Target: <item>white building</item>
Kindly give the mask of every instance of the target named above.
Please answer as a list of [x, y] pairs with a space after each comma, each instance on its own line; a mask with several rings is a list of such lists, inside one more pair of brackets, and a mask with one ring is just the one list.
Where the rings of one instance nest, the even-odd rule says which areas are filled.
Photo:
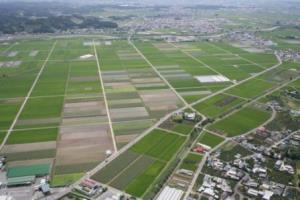
[[184, 193], [183, 191], [175, 188], [172, 188], [168, 186], [166, 186], [159, 195], [156, 200], [180, 200], [182, 197]]

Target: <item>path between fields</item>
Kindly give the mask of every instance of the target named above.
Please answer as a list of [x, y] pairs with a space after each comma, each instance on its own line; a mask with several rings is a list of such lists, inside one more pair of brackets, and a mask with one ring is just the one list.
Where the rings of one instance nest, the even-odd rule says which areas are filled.
[[161, 74], [153, 65], [143, 54], [134, 44], [129, 38], [128, 41], [128, 42], [136, 51], [148, 64], [156, 73], [169, 87], [177, 96], [184, 104], [185, 106], [189, 106], [189, 105], [183, 98], [174, 88], [165, 78], [165, 77], [161, 75]]
[[8, 51], [17, 44], [16, 42], [14, 43], [8, 46], [10, 47], [6, 48], [3, 52], [2, 50], [2, 53], [6, 53]]
[[[216, 73], [219, 75], [223, 76], [225, 77], [227, 76], [224, 76], [224, 75], [213, 68], [209, 66], [209, 65], [195, 57], [187, 52], [181, 49], [174, 44], [170, 42], [168, 43], [170, 44], [177, 49], [187, 56], [191, 58], [197, 62], [203, 65], [207, 68]], [[230, 82], [234, 83], [234, 82], [230, 80]]]
[[[101, 163], [92, 170], [91, 170], [90, 174], [92, 174], [101, 169], [105, 166], [111, 161], [115, 159], [116, 157], [124, 152], [146, 135], [155, 129], [163, 122], [173, 115], [175, 113], [182, 111], [187, 108], [189, 106], [185, 106], [168, 114], [164, 117], [159, 120], [158, 122], [148, 129], [143, 132], [140, 136], [136, 138], [125, 146], [119, 151], [118, 152], [107, 159], [107, 162]], [[276, 55], [278, 62], [277, 64], [267, 69], [237, 83], [229, 86], [210, 95], [201, 99], [190, 104], [188, 105], [193, 106], [206, 100], [224, 92], [245, 82], [252, 79], [256, 78], [256, 77], [276, 68], [282, 64], [282, 62], [280, 58]]]
[[100, 65], [98, 57], [98, 55], [96, 47], [94, 40], [93, 41], [94, 51], [97, 65], [98, 69], [98, 73], [101, 84], [103, 96], [106, 109], [108, 120], [109, 125], [112, 139], [114, 148], [114, 153], [116, 153], [118, 151], [115, 139], [115, 136], [110, 115], [109, 107], [108, 106], [106, 94], [104, 85], [102, 77]]
[[[184, 110], [189, 107], [193, 106], [206, 100], [224, 92], [245, 82], [255, 78], [263, 74], [276, 68], [282, 64], [282, 61], [279, 56], [275, 54], [278, 61], [278, 63], [273, 66], [262, 71], [239, 82], [229, 86], [212, 94], [205, 97], [185, 106], [174, 111], [166, 115], [162, 118], [155, 124], [153, 126], [146, 130], [137, 137], [132, 141], [125, 146], [119, 151], [111, 156], [105, 161], [107, 162], [102, 162], [80, 179], [76, 182], [70, 186], [70, 188], [78, 184], [83, 180], [87, 178], [89, 178], [98, 171], [105, 167], [107, 165], [113, 160], [126, 151], [132, 146], [140, 140], [149, 133], [155, 129], [163, 122], [173, 115], [173, 114]], [[127, 40], [130, 41], [130, 38]], [[223, 144], [224, 140], [223, 142], [220, 144]]]
[[136, 51], [151, 67], [156, 73], [168, 86], [177, 96], [184, 104], [185, 105], [185, 109], [188, 108], [192, 110], [198, 114], [204, 119], [207, 117], [201, 113], [188, 104], [185, 100], [176, 90], [168, 81], [155, 67], [146, 57], [134, 44], [131, 40], [131, 39], [130, 35], [128, 38], [128, 42]]
[[220, 50], [232, 55], [237, 56], [243, 60], [248, 62], [259, 67], [263, 69], [264, 69], [266, 68], [261, 65], [250, 60], [243, 57], [238, 54], [235, 54], [227, 50], [215, 45], [211, 43], [208, 43], [209, 45]]
[[12, 123], [5, 136], [0, 147], [0, 151], [1, 151], [9, 137], [13, 130], [16, 123], [17, 123], [18, 119], [20, 116], [28, 100], [31, 95], [31, 94], [37, 83], [50, 57], [51, 56], [54, 49], [57, 43], [57, 41], [55, 41], [50, 51], [47, 56], [47, 57], [42, 66], [33, 83], [24, 100], [18, 112], [15, 117], [13, 122]]

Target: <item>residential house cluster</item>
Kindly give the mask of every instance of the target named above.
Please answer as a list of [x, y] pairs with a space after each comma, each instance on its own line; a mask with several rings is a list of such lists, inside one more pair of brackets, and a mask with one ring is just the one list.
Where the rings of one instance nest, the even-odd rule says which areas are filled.
[[276, 51], [277, 54], [282, 60], [287, 61], [285, 60], [299, 61], [300, 59], [300, 52], [297, 51], [293, 49], [289, 49], [285, 50], [282, 50]]
[[227, 181], [228, 180], [218, 177], [211, 176], [209, 175], [205, 175], [203, 179], [203, 183], [202, 184], [198, 190], [198, 192], [213, 199], [225, 199], [233, 193], [233, 191], [230, 185]]

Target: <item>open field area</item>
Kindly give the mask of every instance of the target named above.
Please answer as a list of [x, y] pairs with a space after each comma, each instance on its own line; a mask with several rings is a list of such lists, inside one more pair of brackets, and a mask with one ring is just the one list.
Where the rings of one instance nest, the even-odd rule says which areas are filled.
[[[224, 43], [192, 42], [136, 41], [95, 39], [88, 37], [70, 39], [19, 41], [0, 57], [1, 70], [0, 87], [0, 113], [7, 113], [0, 116], [0, 139], [5, 142], [0, 154], [7, 156], [7, 165], [14, 168], [19, 166], [32, 167], [46, 164], [51, 170], [51, 185], [56, 186], [70, 185], [110, 156], [107, 152], [116, 153], [133, 141], [147, 130], [152, 130], [121, 154], [92, 176], [93, 179], [137, 197], [143, 197], [153, 190], [160, 178], [175, 160], [182, 159], [180, 168], [195, 172], [203, 156], [190, 152], [186, 157], [180, 158], [178, 152], [183, 151], [183, 146], [189, 140], [214, 147], [221, 143], [224, 139], [221, 135], [230, 137], [242, 134], [260, 125], [270, 117], [269, 112], [250, 106], [240, 109], [249, 99], [257, 97], [278, 86], [277, 81], [286, 82], [292, 75], [293, 64], [251, 79], [251, 76], [261, 72], [275, 64], [276, 59], [270, 54], [261, 55], [250, 53]], [[165, 116], [189, 103], [201, 100], [204, 96], [208, 98], [190, 107], [188, 112], [198, 111], [197, 120], [184, 120], [177, 122], [170, 117], [159, 124], [154, 125]], [[203, 116], [220, 120], [207, 128], [216, 134], [204, 131], [196, 141], [190, 139], [197, 136], [196, 126]], [[246, 78], [250, 79], [242, 83], [238, 83]], [[231, 86], [229, 90], [220, 91]]]
[[227, 94], [220, 94], [209, 99], [194, 106], [194, 108], [200, 112], [201, 113], [209, 117], [217, 117], [226, 113], [241, 105], [246, 102], [244, 100], [235, 96], [231, 96]]
[[72, 1], [0, 0], [0, 199], [21, 200], [45, 199], [70, 200], [199, 200], [298, 199], [300, 192], [300, 5], [300, 0], [255, 0], [251, 1], [219, 0], [209, 1], [185, 0], [102, 0]]
[[162, 171], [165, 166], [170, 162], [172, 158], [181, 147], [186, 139], [184, 136], [182, 136], [157, 129], [151, 132], [131, 148], [114, 160], [101, 170], [92, 176], [93, 179], [110, 185], [138, 197], [142, 196]]
[[206, 131], [204, 131], [201, 135], [199, 139], [199, 143], [207, 145], [211, 147], [212, 148], [213, 148], [219, 144], [223, 141], [224, 141], [224, 137], [223, 139], [222, 137], [215, 134], [210, 133]]
[[187, 155], [182, 162], [181, 166], [180, 164], [180, 169], [182, 169], [194, 171], [197, 169], [199, 163], [202, 159], [203, 156], [202, 155], [190, 153], [190, 154]]
[[262, 124], [270, 118], [270, 114], [266, 111], [260, 110], [260, 109], [249, 106], [242, 109], [242, 110], [238, 111], [219, 121], [210, 126], [209, 125], [209, 129], [230, 137], [236, 136], [247, 132], [255, 128], [256, 128]]

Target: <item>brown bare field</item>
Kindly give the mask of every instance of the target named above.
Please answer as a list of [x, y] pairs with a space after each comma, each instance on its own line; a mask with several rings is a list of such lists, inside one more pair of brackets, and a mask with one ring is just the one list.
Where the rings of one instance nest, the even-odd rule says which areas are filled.
[[94, 162], [101, 161], [105, 159], [105, 151], [108, 149], [112, 150], [113, 148], [111, 139], [109, 138], [107, 134], [106, 135], [88, 138], [70, 139], [58, 141], [58, 145], [56, 159], [56, 165], [67, 165], [77, 163], [81, 163]]
[[19, 120], [17, 121], [17, 125], [21, 126], [24, 125], [30, 125], [45, 124], [43, 125], [49, 124], [58, 123], [60, 122], [60, 118], [47, 118], [43, 119], [33, 119]]
[[131, 141], [136, 138], [139, 134], [132, 134], [130, 135], [120, 135], [116, 136], [116, 142], [119, 143], [127, 143]]
[[60, 129], [59, 138], [57, 143], [56, 166], [68, 165], [73, 164], [93, 162], [102, 162], [105, 158], [105, 151], [108, 149], [113, 150], [112, 140], [108, 124], [83, 125], [79, 126], [63, 126], [64, 124], [63, 122]]
[[80, 117], [64, 118], [62, 121], [62, 122], [64, 125], [65, 126], [77, 126], [85, 124], [89, 124], [104, 123], [108, 122], [108, 120], [107, 116], [90, 116], [86, 117]]
[[105, 86], [110, 87], [108, 86], [113, 87], [117, 87], [126, 85], [126, 86], [131, 84], [131, 83], [127, 81], [128, 82], [114, 82], [104, 83]]
[[161, 82], [163, 81], [159, 78], [154, 77], [151, 77], [147, 78], [136, 78], [132, 79], [132, 82], [135, 83], [154, 83]]
[[48, 149], [55, 149], [56, 147], [56, 142], [54, 141], [50, 141], [52, 142], [43, 142], [33, 143], [19, 144], [9, 145], [5, 145], [2, 151], [2, 153], [15, 153], [19, 152], [34, 151]]
[[113, 119], [117, 119], [128, 118], [126, 119], [140, 117], [145, 117], [149, 116], [148, 112], [147, 111], [144, 107], [133, 107], [129, 108], [120, 108], [112, 109], [110, 110], [111, 118]]
[[89, 116], [94, 115], [92, 116], [99, 115], [106, 115], [106, 111], [104, 102], [102, 101], [89, 101], [87, 102], [82, 102], [70, 103], [66, 103], [64, 107], [64, 111], [63, 113], [64, 117], [72, 117]]

